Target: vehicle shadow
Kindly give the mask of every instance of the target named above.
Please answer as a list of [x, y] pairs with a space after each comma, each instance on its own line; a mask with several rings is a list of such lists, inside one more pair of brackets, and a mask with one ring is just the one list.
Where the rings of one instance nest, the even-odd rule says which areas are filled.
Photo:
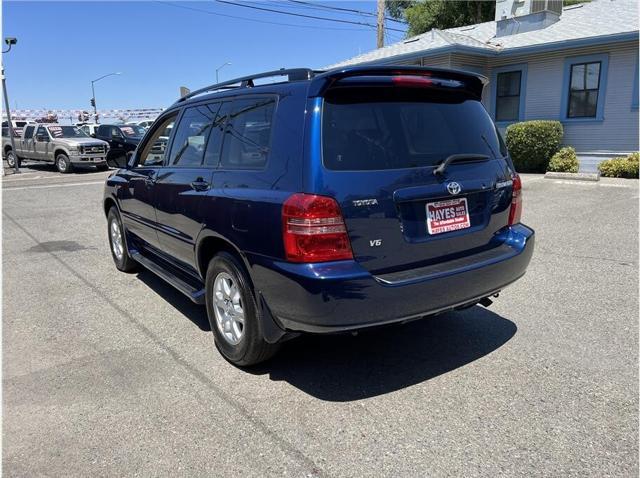
[[[463, 311], [451, 312], [401, 325], [391, 325], [360, 332], [356, 337], [350, 334], [328, 335], [304, 335], [284, 343], [279, 353], [268, 362], [244, 369], [248, 373], [259, 375], [268, 374], [271, 380], [284, 381], [304, 392], [321, 400], [336, 402], [354, 401], [385, 394], [424, 382], [468, 364], [489, 354], [508, 342], [517, 333], [517, 326], [511, 321], [481, 306], [475, 306]], [[210, 332], [210, 327], [204, 307], [193, 303], [181, 293], [151, 272], [143, 268], [136, 276], [148, 287], [165, 300], [201, 330]]]
[[278, 355], [269, 362], [247, 370], [255, 374], [269, 374], [271, 380], [283, 380], [308, 394], [325, 401], [342, 402], [357, 400], [385, 394], [426, 381], [472, 362], [489, 354], [503, 345], [515, 335], [517, 328], [514, 323], [480, 306], [476, 306], [464, 311], [448, 313], [402, 325], [390, 326], [365, 332], [358, 335], [304, 336], [286, 343]]
[[205, 307], [194, 303], [179, 291], [151, 272], [145, 269], [141, 269], [137, 276], [143, 283], [171, 305], [178, 311], [197, 326], [202, 331], [211, 331]]
[[[41, 162], [37, 161], [23, 160], [21, 163], [21, 168], [33, 171], [40, 172], [58, 172], [55, 165], [52, 163]], [[99, 170], [97, 168], [91, 165], [85, 165], [83, 166], [75, 167], [72, 172], [72, 174], [78, 174], [80, 175], [90, 173], [94, 173]], [[6, 162], [5, 163], [5, 167], [7, 167]]]

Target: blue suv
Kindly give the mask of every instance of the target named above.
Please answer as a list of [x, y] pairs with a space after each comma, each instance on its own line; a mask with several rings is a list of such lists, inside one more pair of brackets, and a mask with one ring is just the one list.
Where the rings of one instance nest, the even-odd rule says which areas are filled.
[[104, 204], [112, 256], [118, 269], [129, 273], [142, 264], [206, 309], [218, 349], [231, 362], [244, 367], [272, 357], [281, 341], [302, 333], [335, 333], [415, 319], [445, 311], [490, 304], [492, 296], [524, 274], [533, 252], [534, 232], [520, 222], [522, 203], [521, 183], [500, 135], [480, 101], [486, 80], [483, 76], [452, 70], [399, 66], [383, 66], [320, 71], [305, 69], [279, 70], [220, 83], [188, 94], [166, 110], [147, 132], [123, 169], [114, 172], [106, 181]]

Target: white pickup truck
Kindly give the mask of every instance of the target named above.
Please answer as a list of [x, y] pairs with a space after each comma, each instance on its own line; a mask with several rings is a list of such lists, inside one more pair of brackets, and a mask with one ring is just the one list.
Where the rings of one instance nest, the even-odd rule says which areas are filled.
[[2, 129], [2, 151], [9, 166], [14, 167], [16, 161], [20, 162], [25, 159], [54, 163], [58, 170], [63, 173], [71, 172], [74, 167], [93, 165], [101, 169], [108, 169], [106, 158], [109, 147], [107, 142], [90, 137], [76, 126], [72, 126], [53, 124], [30, 124], [25, 127], [21, 137], [14, 137], [16, 151], [13, 150], [7, 127]]

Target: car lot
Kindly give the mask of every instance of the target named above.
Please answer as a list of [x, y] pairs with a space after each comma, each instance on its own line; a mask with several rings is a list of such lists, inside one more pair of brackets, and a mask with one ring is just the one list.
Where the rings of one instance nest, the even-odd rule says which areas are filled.
[[62, 176], [41, 165], [21, 175], [3, 177], [3, 449], [3, 471], [7, 476], [168, 475], [264, 476], [273, 475], [310, 476], [637, 476], [638, 472], [638, 181], [606, 180], [596, 183], [545, 180], [540, 176], [524, 176], [524, 222], [537, 230], [536, 251], [527, 275], [503, 293], [489, 309], [481, 307], [353, 336], [307, 337], [287, 343], [275, 360], [246, 372], [230, 365], [215, 351], [204, 311], [150, 273], [118, 274], [109, 255], [105, 220], [101, 207], [102, 182], [108, 173], [90, 172]]

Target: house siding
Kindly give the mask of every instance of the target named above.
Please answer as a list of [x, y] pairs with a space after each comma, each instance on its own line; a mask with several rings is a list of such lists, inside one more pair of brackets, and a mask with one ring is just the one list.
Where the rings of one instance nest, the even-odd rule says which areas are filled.
[[[458, 54], [451, 55], [451, 67], [479, 72], [490, 78], [494, 68], [510, 65], [527, 64], [528, 70], [525, 88], [525, 120], [542, 119], [560, 120], [563, 91], [564, 63], [566, 58], [596, 54], [608, 54], [608, 65], [606, 91], [600, 91], [604, 96], [604, 119], [600, 121], [563, 121], [564, 133], [564, 143], [574, 147], [579, 153], [605, 151], [637, 151], [639, 147], [638, 130], [639, 126], [638, 109], [633, 107], [634, 79], [636, 73], [638, 53], [638, 42], [623, 43], [585, 48], [569, 49], [559, 52], [501, 58], [485, 58], [478, 56]], [[491, 88], [486, 87], [483, 96], [483, 102], [490, 112], [492, 103]]]

